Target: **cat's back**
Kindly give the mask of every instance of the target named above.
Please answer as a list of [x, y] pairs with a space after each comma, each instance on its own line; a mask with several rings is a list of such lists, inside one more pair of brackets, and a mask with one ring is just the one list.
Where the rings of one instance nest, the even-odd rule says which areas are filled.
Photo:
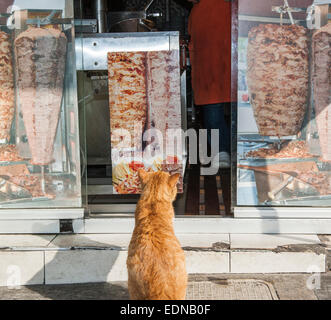
[[130, 296], [136, 299], [185, 299], [187, 278], [184, 252], [181, 247], [179, 242], [174, 233], [172, 223], [168, 222], [152, 215], [136, 224], [129, 247], [127, 263], [129, 278], [129, 286]]
[[[159, 221], [156, 219], [150, 218], [142, 221], [135, 226], [133, 234], [130, 242], [129, 249], [129, 256], [139, 255], [138, 256], [144, 255], [145, 260], [148, 255], [152, 255], [152, 257], [156, 257], [160, 256], [169, 258], [170, 260], [174, 259], [176, 255], [185, 255], [178, 240], [174, 232], [172, 225], [168, 224], [165, 224], [165, 221]], [[149, 263], [153, 263], [153, 259], [145, 262]], [[158, 263], [162, 263], [164, 259], [160, 259], [162, 260], [157, 261]]]
[[157, 228], [149, 227], [135, 227], [130, 243], [129, 248], [129, 252], [132, 254], [138, 254], [138, 251], [148, 255], [149, 251], [152, 254], [158, 254], [158, 251], [163, 252], [164, 255], [171, 255], [172, 251], [174, 253], [177, 251], [182, 251], [181, 245], [178, 240], [173, 231], [166, 227]]

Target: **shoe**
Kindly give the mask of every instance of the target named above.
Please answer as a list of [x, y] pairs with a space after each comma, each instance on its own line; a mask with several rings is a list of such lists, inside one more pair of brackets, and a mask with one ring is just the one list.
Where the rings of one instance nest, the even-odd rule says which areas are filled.
[[230, 155], [226, 152], [221, 152], [216, 156], [215, 156], [211, 163], [211, 166], [207, 168], [206, 168], [202, 166], [201, 169], [201, 175], [215, 175], [218, 173], [219, 169], [225, 169], [230, 168]]
[[231, 165], [230, 160], [230, 156], [228, 152], [220, 152], [219, 155], [219, 168], [222, 169], [230, 168]]

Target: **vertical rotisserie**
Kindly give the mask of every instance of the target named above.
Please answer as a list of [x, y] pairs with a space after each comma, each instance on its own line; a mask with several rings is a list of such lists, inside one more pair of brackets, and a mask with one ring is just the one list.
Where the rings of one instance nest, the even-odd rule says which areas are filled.
[[[135, 125], [141, 125], [141, 130], [145, 128], [147, 114], [146, 103], [146, 52], [131, 52], [129, 53], [108, 53], [109, 73], [109, 99], [110, 107], [111, 129], [111, 142], [114, 147], [120, 142], [122, 147], [131, 148], [138, 150], [142, 148], [142, 139], [141, 134], [135, 134]], [[121, 130], [125, 130], [130, 133], [131, 142], [120, 141], [121, 134], [115, 134], [115, 130]]]
[[313, 65], [313, 84], [314, 100], [316, 119], [318, 129], [320, 145], [323, 159], [329, 161], [331, 160], [331, 23], [330, 23], [314, 33], [312, 43]]
[[307, 107], [309, 67], [308, 66], [308, 39], [306, 29], [302, 27], [294, 25], [288, 26], [283, 26], [268, 24], [262, 24], [257, 27], [252, 28], [249, 33], [247, 56], [248, 65], [247, 74], [247, 83], [250, 95], [250, 98], [260, 135], [265, 136], [289, 136], [298, 134], [301, 128]]
[[[183, 169], [181, 157], [181, 137], [180, 133], [169, 135], [168, 129], [181, 129], [180, 73], [179, 68], [179, 54], [177, 50], [171, 51], [129, 52], [112, 52], [108, 54], [110, 113], [113, 172], [113, 183], [115, 193], [137, 193], [141, 192], [137, 169], [144, 168], [148, 171], [156, 171], [160, 170], [173, 173], [177, 172], [182, 174]], [[147, 148], [142, 144], [143, 136], [148, 129], [157, 129], [163, 137], [155, 136], [154, 132], [145, 136], [148, 144], [152, 143], [151, 153], [162, 143], [162, 147], [154, 154], [143, 156]], [[122, 138], [120, 130], [125, 130], [130, 134], [131, 142], [124, 142], [124, 131]], [[179, 190], [181, 192], [182, 179], [180, 179]], [[141, 132], [134, 129], [140, 125]], [[173, 138], [178, 139], [175, 143]], [[170, 148], [166, 149], [167, 143]]]
[[178, 115], [180, 114], [180, 102], [178, 92], [180, 92], [180, 78], [178, 65], [179, 61], [175, 51], [162, 51], [160, 52], [148, 52], [147, 55], [147, 77], [148, 107], [148, 113], [149, 117], [148, 122], [148, 128], [156, 128], [162, 133], [163, 139], [163, 149], [165, 150], [167, 143], [169, 148], [173, 148], [173, 137], [169, 136], [171, 131], [167, 132], [168, 129], [181, 129], [181, 119]]
[[31, 163], [35, 165], [47, 165], [51, 163], [53, 159], [54, 143], [60, 112], [63, 93], [63, 87], [67, 46], [67, 39], [63, 32], [54, 28], [45, 28], [29, 27], [26, 31], [22, 32], [15, 40], [15, 49], [17, 73], [18, 100], [23, 117], [32, 158]]
[[12, 55], [10, 37], [6, 32], [0, 31], [0, 140], [7, 140], [7, 143], [10, 139], [10, 131], [12, 122], [14, 115], [14, 81], [13, 72]]

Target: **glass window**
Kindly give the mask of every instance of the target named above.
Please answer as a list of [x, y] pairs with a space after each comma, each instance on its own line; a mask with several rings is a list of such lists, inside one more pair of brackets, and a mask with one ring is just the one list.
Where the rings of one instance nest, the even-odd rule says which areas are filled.
[[46, 0], [5, 0], [0, 7], [2, 16], [0, 30], [0, 208], [22, 208], [81, 207], [80, 161], [78, 123], [77, 89], [75, 51], [75, 42], [73, 18], [73, 0], [54, 1]]
[[286, 1], [264, 0], [238, 0], [238, 86], [237, 97], [238, 101], [237, 170], [237, 205], [266, 206], [331, 206], [331, 151], [330, 56], [331, 23], [328, 19], [329, 5], [319, 1], [312, 4], [313, 0], [290, 0]]

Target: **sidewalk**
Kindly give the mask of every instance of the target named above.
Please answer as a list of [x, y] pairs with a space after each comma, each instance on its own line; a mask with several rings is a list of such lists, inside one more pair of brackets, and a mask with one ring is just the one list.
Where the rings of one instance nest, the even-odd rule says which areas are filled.
[[[87, 283], [98, 283], [120, 281], [127, 281], [126, 258], [131, 234], [64, 234], [60, 235], [0, 235], [0, 286], [7, 286], [8, 278], [11, 273], [10, 268], [15, 267], [20, 285], [53, 285]], [[192, 275], [197, 274], [281, 274], [299, 273], [325, 272], [327, 268], [326, 258], [330, 248], [330, 237], [322, 240], [316, 235], [286, 234], [278, 235], [256, 234], [177, 234], [185, 253], [187, 272]]]
[[[313, 272], [322, 275], [328, 284], [328, 273], [330, 269], [331, 237], [327, 236], [292, 234], [273, 235], [263, 234], [177, 234], [186, 255], [186, 267], [191, 279], [187, 295], [188, 299], [274, 299], [273, 289], [283, 298], [300, 297], [300, 292], [289, 293], [294, 287], [304, 291], [306, 282]], [[126, 262], [128, 246], [131, 234], [63, 234], [61, 235], [0, 235], [0, 292], [6, 297], [31, 295], [36, 299], [65, 297], [95, 299], [94, 288], [106, 299], [118, 298], [127, 295], [126, 290], [127, 273]], [[17, 291], [7, 289], [8, 282], [23, 286], [31, 286]], [[316, 298], [309, 289], [302, 299], [311, 299]], [[327, 286], [321, 292], [321, 296], [326, 297], [328, 293]], [[211, 279], [204, 275], [215, 275]]]
[[[187, 298], [191, 299], [199, 284], [203, 284], [202, 288], [194, 298], [201, 300], [207, 299], [214, 300], [229, 299], [227, 300], [260, 299], [269, 300], [273, 299], [286, 300], [331, 300], [331, 273], [321, 275], [321, 290], [309, 290], [306, 285], [309, 275], [298, 274], [268, 275], [249, 274], [235, 275], [191, 275], [187, 293]], [[9, 289], [5, 287], [0, 288], [0, 300], [85, 300], [122, 300], [129, 299], [126, 282], [113, 282], [109, 283], [85, 284], [61, 285], [49, 285], [45, 286], [41, 285], [24, 287], [17, 289]], [[259, 285], [267, 283], [272, 291], [276, 293], [274, 297], [268, 296], [266, 291], [247, 290], [247, 283], [252, 283], [253, 279]], [[211, 296], [207, 286], [216, 283], [222, 286], [222, 290], [218, 292], [223, 294], [223, 296], [218, 295]], [[229, 289], [229, 283], [243, 279], [234, 287]], [[248, 279], [250, 281], [242, 281]]]

